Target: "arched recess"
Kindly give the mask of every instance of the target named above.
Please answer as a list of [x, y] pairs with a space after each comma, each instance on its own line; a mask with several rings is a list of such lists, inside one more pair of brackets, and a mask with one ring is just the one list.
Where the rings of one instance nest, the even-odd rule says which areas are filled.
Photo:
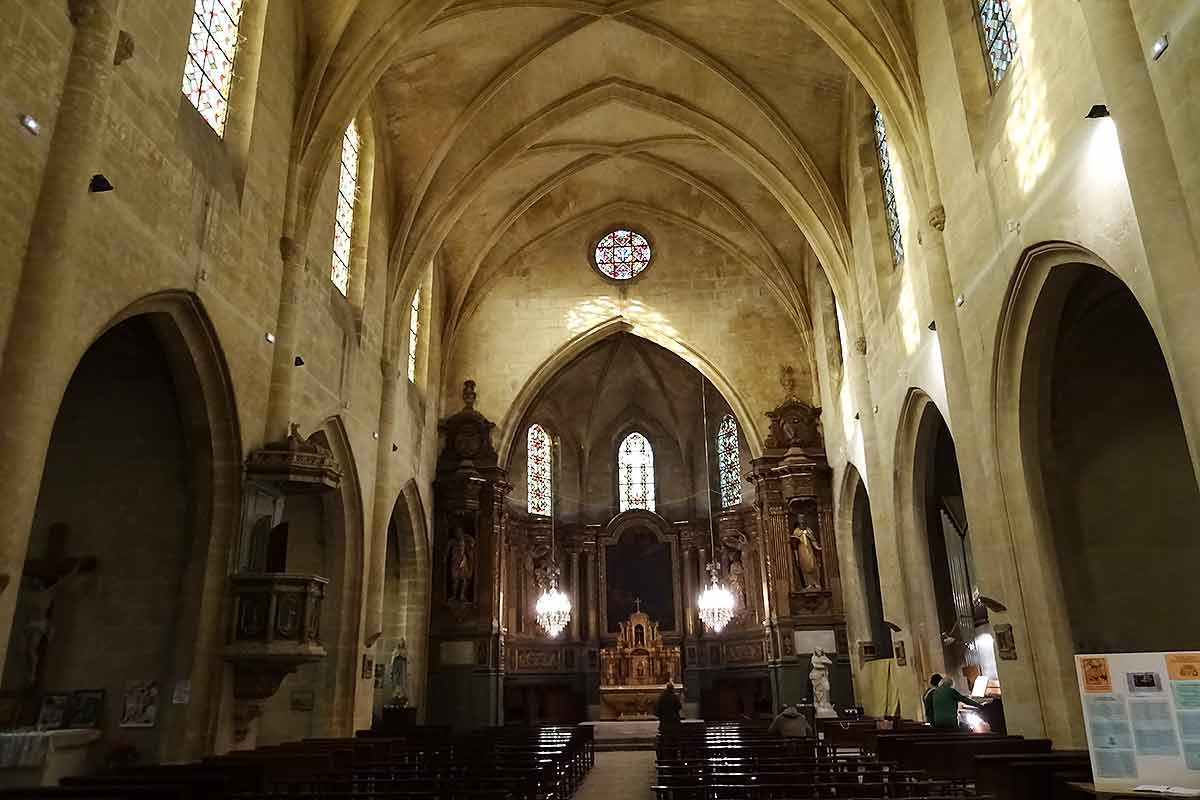
[[972, 561], [969, 532], [954, 442], [944, 417], [926, 392], [913, 388], [906, 399], [897, 438], [896, 516], [899, 522], [898, 536], [913, 631], [915, 667], [919, 676], [937, 672], [954, 679], [960, 690], [969, 690], [979, 672], [997, 678], [992, 647], [979, 648], [980, 637], [988, 631], [986, 613], [974, 600], [977, 571]]
[[[428, 522], [417, 484], [410, 479], [395, 502], [388, 526], [385, 575], [382, 635], [375, 646], [377, 663], [385, 667], [385, 676], [381, 686], [375, 690], [374, 705], [376, 713], [399, 692], [408, 697], [409, 704], [424, 713], [427, 681], [431, 567]], [[393, 682], [394, 668], [399, 652], [404, 660], [408, 686], [398, 686]], [[397, 650], [403, 641], [403, 651]]]
[[856, 576], [857, 602], [861, 607], [861, 628], [856, 637], [873, 645], [873, 658], [890, 658], [893, 650], [891, 632], [886, 622], [871, 507], [866, 485], [854, 464], [848, 464], [846, 470], [838, 511], [839, 527], [848, 532], [850, 547], [844, 550], [852, 561], [848, 573]]
[[637, 326], [622, 318], [614, 318], [601, 323], [569, 340], [552, 355], [542, 363], [514, 398], [498, 428], [498, 451], [500, 463], [509, 463], [515, 440], [524, 432], [519, 428], [530, 407], [546, 385], [558, 372], [590, 347], [608, 337], [621, 333], [631, 333], [658, 344], [679, 356], [696, 369], [715, 386], [729, 404], [741, 431], [745, 435], [752, 457], [758, 457], [763, 451], [762, 437], [743, 399], [730, 383], [713, 364], [685, 343], [647, 327]]
[[[210, 751], [221, 686], [226, 559], [237, 518], [241, 446], [229, 375], [213, 328], [198, 298], [188, 292], [167, 292], [144, 297], [115, 316], [81, 356], [60, 405], [41, 481], [28, 558], [76, 557], [95, 556], [97, 565], [43, 562], [32, 569], [54, 588], [49, 623], [55, 632], [45, 643], [25, 639], [29, 624], [40, 617], [32, 592], [38, 588], [30, 576], [24, 579], [12, 638], [3, 688], [24, 689], [30, 644], [41, 654], [39, 684], [43, 690], [64, 687], [105, 689], [101, 731], [110, 746], [118, 736], [148, 759], [187, 759]], [[154, 728], [119, 729], [128, 680], [156, 681], [160, 700]], [[180, 680], [191, 681], [191, 702], [185, 705], [168, 704], [170, 688]]]
[[[1190, 649], [1189, 631], [1195, 629], [1193, 581], [1187, 572], [1200, 555], [1200, 545], [1192, 534], [1200, 507], [1200, 493], [1168, 367], [1153, 327], [1133, 291], [1095, 254], [1071, 243], [1047, 242], [1026, 250], [1016, 270], [1001, 318], [995, 368], [995, 448], [1028, 619], [1041, 619], [1045, 629], [1028, 641], [1039, 673], [1042, 710], [1048, 734], [1072, 742], [1083, 741], [1082, 720], [1074, 688], [1073, 653]], [[1148, 597], [1158, 607], [1171, 609], [1169, 614], [1145, 614]]]

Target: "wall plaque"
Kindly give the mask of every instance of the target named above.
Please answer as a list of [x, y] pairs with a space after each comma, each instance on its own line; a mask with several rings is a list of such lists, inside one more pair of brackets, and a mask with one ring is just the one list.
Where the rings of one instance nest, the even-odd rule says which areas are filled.
[[440, 664], [454, 666], [472, 666], [475, 662], [476, 653], [475, 642], [469, 641], [447, 641], [440, 644]]

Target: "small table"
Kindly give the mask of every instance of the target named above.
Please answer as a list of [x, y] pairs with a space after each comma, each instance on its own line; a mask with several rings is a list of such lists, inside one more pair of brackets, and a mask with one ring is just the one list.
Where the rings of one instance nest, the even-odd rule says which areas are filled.
[[64, 729], [49, 731], [16, 731], [0, 732], [0, 787], [56, 786], [63, 777], [80, 774], [85, 769], [89, 745], [101, 738], [101, 731], [94, 729]]

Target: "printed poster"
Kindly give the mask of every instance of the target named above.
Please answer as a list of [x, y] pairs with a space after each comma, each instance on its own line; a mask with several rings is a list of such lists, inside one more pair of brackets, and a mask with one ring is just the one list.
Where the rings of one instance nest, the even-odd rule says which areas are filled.
[[1177, 722], [1183, 749], [1184, 762], [1188, 770], [1200, 772], [1200, 653], [1170, 653], [1165, 656], [1177, 718]]

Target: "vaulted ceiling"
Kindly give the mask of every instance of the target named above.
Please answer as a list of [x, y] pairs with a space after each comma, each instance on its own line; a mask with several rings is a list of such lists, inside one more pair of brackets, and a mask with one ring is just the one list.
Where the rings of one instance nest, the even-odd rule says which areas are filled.
[[840, 173], [846, 81], [860, 80], [897, 126], [894, 137], [905, 150], [923, 126], [909, 32], [899, 0], [669, 0], [306, 0], [311, 67], [300, 113], [298, 192], [303, 206], [348, 119], [373, 91], [385, 125], [403, 218], [394, 234], [399, 279], [437, 259], [445, 274], [450, 306], [447, 328], [451, 332], [494, 273], [502, 271], [551, 228], [581, 225], [617, 204], [630, 211], [650, 210], [683, 222], [748, 264], [803, 327], [807, 318], [799, 263], [809, 247], [840, 295], [851, 285]]

